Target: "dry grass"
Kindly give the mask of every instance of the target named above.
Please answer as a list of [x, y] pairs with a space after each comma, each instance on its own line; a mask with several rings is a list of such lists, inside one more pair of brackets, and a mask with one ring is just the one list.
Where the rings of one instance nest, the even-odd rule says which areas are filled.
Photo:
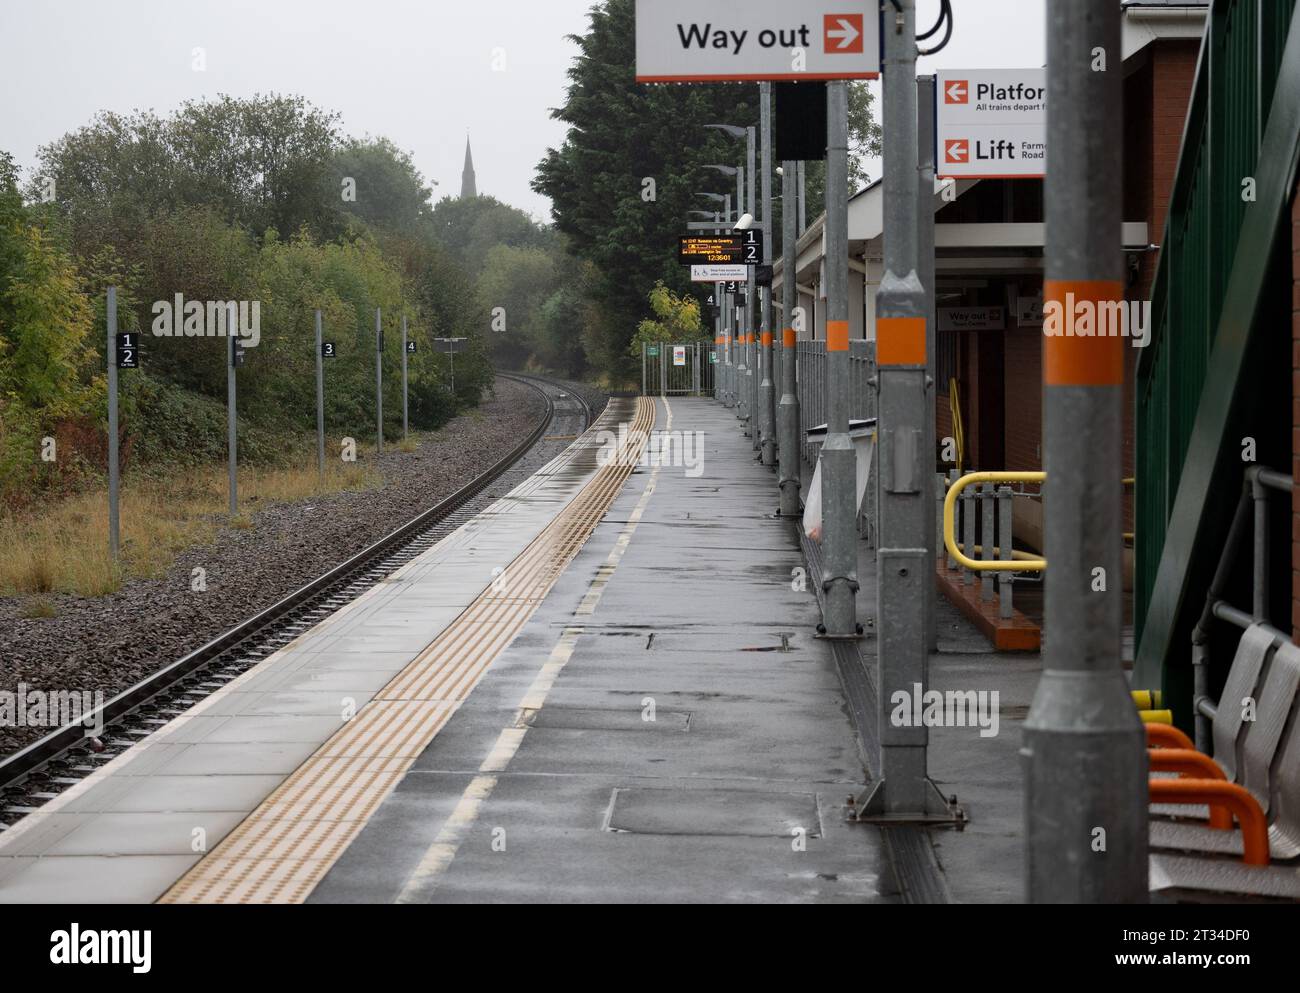
[[162, 480], [141, 479], [124, 482], [121, 495], [120, 524], [122, 551], [120, 563], [113, 562], [107, 550], [107, 491], [103, 488], [68, 498], [33, 512], [0, 515], [0, 595], [42, 594], [56, 592], [95, 596], [115, 592], [126, 578], [158, 576], [166, 570], [182, 550], [211, 540], [222, 526], [252, 528], [255, 509], [338, 492], [366, 489], [379, 483], [373, 471], [359, 463], [328, 462], [323, 482], [314, 464], [310, 467], [266, 470], [246, 469], [239, 474], [240, 515], [232, 520], [228, 515], [227, 477], [224, 469], [189, 471]]
[[396, 448], [403, 453], [412, 453], [418, 450], [420, 443], [415, 437], [407, 437], [398, 442]]

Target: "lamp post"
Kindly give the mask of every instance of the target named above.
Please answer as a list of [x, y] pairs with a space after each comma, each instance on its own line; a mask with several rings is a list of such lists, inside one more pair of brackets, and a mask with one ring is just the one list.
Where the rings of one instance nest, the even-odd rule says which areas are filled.
[[[737, 368], [740, 383], [738, 409], [739, 415], [745, 424], [745, 434], [752, 435], [756, 449], [761, 444], [758, 431], [754, 429], [752, 419], [758, 400], [752, 393], [757, 381], [754, 376], [755, 356], [752, 350], [754, 335], [755, 278], [751, 267], [747, 287], [742, 336], [743, 347], [740, 354], [740, 363]], [[754, 180], [756, 148], [756, 131], [754, 127], [746, 127], [730, 124], [708, 124], [703, 127], [720, 131], [735, 139], [745, 138], [746, 144], [746, 167], [711, 167], [730, 175], [733, 168], [737, 177], [737, 213], [744, 211], [753, 216], [756, 209], [756, 193]], [[745, 184], [746, 170], [749, 176], [748, 191]]]

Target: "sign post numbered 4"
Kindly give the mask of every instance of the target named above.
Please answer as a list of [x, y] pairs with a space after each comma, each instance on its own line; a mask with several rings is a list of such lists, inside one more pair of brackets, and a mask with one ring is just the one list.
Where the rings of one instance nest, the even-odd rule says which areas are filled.
[[782, 0], [636, 0], [636, 77], [638, 82], [741, 82], [783, 80], [876, 79], [880, 71], [880, 17], [878, 0], [805, 0], [796, 6]]

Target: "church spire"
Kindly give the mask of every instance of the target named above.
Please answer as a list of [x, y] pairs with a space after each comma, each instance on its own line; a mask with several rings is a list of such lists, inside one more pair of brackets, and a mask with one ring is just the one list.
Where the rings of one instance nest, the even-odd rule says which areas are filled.
[[461, 199], [473, 198], [477, 196], [476, 181], [471, 152], [469, 136], [467, 135], [464, 166], [462, 176]]

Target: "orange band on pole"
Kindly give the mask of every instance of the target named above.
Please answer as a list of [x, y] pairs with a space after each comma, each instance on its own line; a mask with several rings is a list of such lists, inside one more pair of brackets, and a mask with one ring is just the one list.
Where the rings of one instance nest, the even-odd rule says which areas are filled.
[[766, 348], [771, 346], [773, 343], [773, 338], [772, 333], [768, 331], [764, 331], [761, 335], [761, 345]]
[[1123, 385], [1125, 338], [1121, 335], [1124, 313], [1123, 284], [1119, 281], [1096, 280], [1092, 281], [1046, 280], [1044, 284], [1044, 383], [1050, 386], [1100, 386]]
[[796, 332], [791, 328], [785, 328], [783, 331], [783, 347], [788, 348], [792, 348], [796, 346]]
[[826, 321], [826, 351], [847, 351], [849, 347], [849, 323], [845, 321]]
[[876, 325], [877, 339], [876, 346], [878, 366], [926, 366], [926, 321], [924, 317], [903, 317], [899, 318], [877, 318]]

